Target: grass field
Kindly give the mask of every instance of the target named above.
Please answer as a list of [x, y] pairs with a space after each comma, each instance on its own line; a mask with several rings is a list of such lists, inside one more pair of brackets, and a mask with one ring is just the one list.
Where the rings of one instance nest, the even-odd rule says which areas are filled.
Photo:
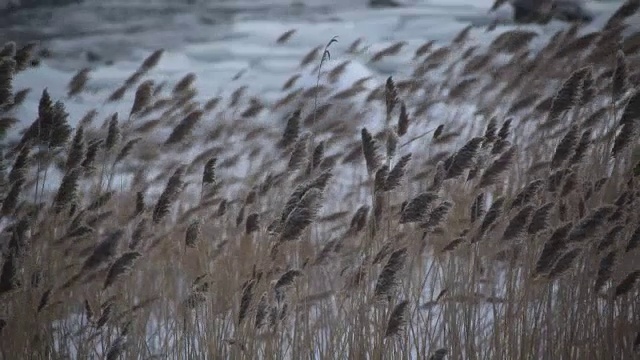
[[[300, 63], [317, 74], [317, 86], [298, 86], [299, 73], [282, 80], [284, 98], [270, 103], [243, 86], [230, 95], [198, 103], [193, 73], [174, 84], [164, 84], [150, 75], [164, 53], [157, 50], [104, 102], [119, 103], [127, 93], [136, 94], [126, 113], [102, 114], [100, 102], [72, 128], [62, 99], [53, 99], [45, 89], [14, 89], [12, 79], [35, 64], [32, 45], [8, 43], [0, 51], [0, 130], [4, 137], [0, 189], [1, 270], [0, 279], [0, 348], [3, 359], [207, 359], [634, 359], [640, 356], [640, 239], [638, 131], [640, 127], [640, 33], [625, 33], [625, 20], [638, 10], [640, 1], [628, 0], [600, 31], [584, 34], [577, 25], [557, 33], [537, 52], [528, 48], [535, 32], [515, 29], [498, 35], [488, 47], [476, 46], [466, 28], [449, 44], [426, 43], [416, 50], [410, 78], [389, 77], [383, 85], [370, 90], [364, 77], [345, 90], [334, 89], [346, 66], [325, 66], [333, 44], [318, 44]], [[37, 120], [13, 118], [29, 90], [41, 93]], [[69, 80], [69, 97], [82, 95], [91, 76], [85, 69]], [[372, 63], [397, 54], [402, 43], [369, 55]], [[349, 51], [357, 54], [365, 44], [353, 43]]]

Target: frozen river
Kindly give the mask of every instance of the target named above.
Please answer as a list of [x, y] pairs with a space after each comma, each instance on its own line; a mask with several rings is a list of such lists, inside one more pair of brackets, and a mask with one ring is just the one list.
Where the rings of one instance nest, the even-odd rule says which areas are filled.
[[[0, 34], [0, 41], [13, 40], [20, 42], [32, 40], [41, 41], [53, 54], [40, 68], [21, 75], [17, 80], [17, 87], [29, 87], [33, 89], [26, 102], [36, 102], [45, 83], [54, 96], [62, 96], [67, 82], [74, 72], [85, 66], [92, 69], [89, 87], [94, 92], [111, 91], [135, 70], [141, 60], [157, 48], [168, 50], [152, 76], [157, 80], [175, 81], [189, 71], [198, 76], [197, 85], [202, 95], [207, 97], [250, 84], [251, 91], [273, 99], [280, 96], [283, 82], [298, 71], [301, 58], [312, 49], [337, 36], [339, 43], [332, 45], [332, 62], [352, 61], [347, 71], [346, 82], [369, 75], [381, 78], [391, 75], [398, 77], [405, 75], [416, 48], [428, 41], [447, 42], [469, 24], [478, 26], [470, 34], [480, 43], [497, 35], [485, 32], [486, 26], [494, 21], [509, 23], [511, 8], [503, 7], [495, 13], [487, 12], [493, 0], [405, 0], [406, 7], [394, 9], [369, 9], [365, 0], [228, 0], [198, 1], [194, 4], [178, 1], [104, 1], [86, 0], [83, 4], [48, 10], [25, 11], [2, 19], [4, 29]], [[594, 27], [602, 23], [618, 4], [614, 2], [590, 2], [586, 5], [597, 15]], [[406, 42], [398, 54], [375, 63], [369, 62], [371, 54], [398, 41]], [[361, 52], [347, 55], [346, 48], [360, 37], [362, 41]], [[550, 35], [565, 24], [555, 22], [537, 30]], [[288, 30], [296, 31], [285, 44], [276, 44], [276, 39]], [[72, 109], [89, 99], [77, 98], [66, 104]], [[31, 122], [34, 108], [27, 106], [25, 115]], [[498, 26], [495, 31], [504, 31], [512, 25]]]

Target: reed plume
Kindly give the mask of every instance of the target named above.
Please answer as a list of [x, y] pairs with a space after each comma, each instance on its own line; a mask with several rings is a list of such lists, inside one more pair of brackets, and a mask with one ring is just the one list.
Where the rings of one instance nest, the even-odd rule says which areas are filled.
[[508, 241], [518, 237], [523, 234], [526, 229], [530, 217], [534, 210], [535, 209], [533, 205], [527, 205], [520, 210], [515, 216], [511, 218], [506, 229], [505, 230], [502, 237], [502, 241]]
[[604, 29], [610, 29], [629, 17], [636, 13], [640, 7], [640, 1], [636, 0], [626, 0], [618, 9], [609, 19], [605, 25]]
[[589, 67], [583, 67], [573, 72], [564, 82], [556, 94], [551, 105], [547, 119], [548, 122], [556, 121], [561, 115], [572, 108], [579, 99], [582, 89], [582, 83], [585, 77], [587, 77], [593, 70]]
[[400, 108], [400, 114], [398, 119], [397, 132], [399, 136], [402, 136], [406, 134], [408, 130], [410, 120], [407, 111], [406, 106], [404, 102], [402, 102]]
[[154, 82], [151, 80], [147, 80], [139, 85], [136, 90], [133, 103], [131, 109], [129, 113], [129, 118], [135, 117], [137, 115], [146, 107], [150, 104], [152, 97]]
[[466, 170], [472, 166], [477, 154], [479, 148], [483, 141], [483, 138], [477, 137], [467, 142], [464, 146], [448, 159], [444, 164], [445, 168], [447, 171], [446, 180], [460, 176]]
[[587, 216], [581, 219], [574, 227], [569, 234], [568, 239], [569, 242], [578, 242], [583, 241], [593, 236], [606, 221], [606, 217], [612, 213], [616, 209], [611, 206], [601, 206], [593, 211]]
[[405, 170], [407, 165], [411, 159], [412, 154], [410, 153], [400, 158], [394, 167], [389, 172], [384, 182], [383, 189], [385, 191], [389, 191], [393, 190], [399, 186], [401, 181], [405, 174]]
[[203, 115], [203, 112], [199, 110], [196, 110], [189, 113], [173, 130], [165, 142], [165, 145], [169, 145], [178, 143], [189, 137], [197, 123], [200, 121]]
[[392, 253], [378, 278], [375, 288], [375, 294], [376, 298], [381, 298], [390, 297], [398, 285], [400, 271], [404, 268], [407, 258], [408, 252], [406, 248], [400, 248]]
[[624, 52], [622, 50], [618, 50], [616, 57], [616, 66], [615, 70], [613, 74], [612, 83], [612, 97], [614, 101], [619, 101], [626, 91], [627, 90], [628, 72], [627, 64]]
[[16, 68], [16, 62], [12, 59], [5, 57], [0, 58], [0, 106], [4, 106], [13, 103], [13, 78]]
[[536, 264], [535, 270], [535, 274], [540, 275], [548, 274], [552, 270], [552, 266], [561, 255], [561, 253], [566, 247], [566, 239], [573, 225], [572, 221], [557, 227], [546, 242]]
[[613, 227], [602, 237], [597, 246], [596, 251], [601, 252], [612, 246], [616, 243], [617, 239], [624, 229], [624, 226], [618, 225]]
[[74, 76], [70, 81], [67, 87], [68, 89], [67, 96], [70, 97], [75, 96], [81, 93], [84, 89], [89, 79], [89, 74], [92, 69], [84, 68], [77, 72]]
[[428, 232], [432, 231], [444, 221], [453, 206], [453, 203], [447, 201], [443, 201], [443, 202], [433, 209], [429, 215], [420, 225], [421, 228]]
[[54, 201], [54, 208], [57, 214], [59, 213], [70, 205], [76, 200], [77, 194], [78, 183], [80, 175], [80, 170], [77, 168], [75, 168], [70, 171], [64, 176], [56, 194]]
[[[625, 125], [634, 125], [640, 117], [640, 90], [636, 90], [631, 96], [627, 102], [625, 106], [620, 119], [619, 124], [623, 126], [623, 131]], [[635, 127], [631, 127], [631, 129], [635, 129]]]
[[426, 192], [418, 195], [413, 198], [406, 204], [402, 210], [400, 220], [400, 224], [420, 222], [424, 220], [430, 206], [438, 197], [435, 193]]
[[392, 77], [388, 77], [385, 86], [385, 99], [386, 111], [387, 119], [389, 119], [391, 115], [399, 100], [398, 95], [397, 89], [393, 80]]
[[[429, 358], [429, 360], [444, 360], [445, 356], [449, 353], [448, 352], [446, 349], [437, 349]], [[501, 1], [502, 0], [497, 0], [496, 3], [499, 1]]]
[[596, 292], [599, 292], [605, 284], [610, 278], [612, 273], [612, 269], [615, 263], [617, 257], [617, 253], [615, 250], [609, 252], [606, 256], [601, 259], [594, 287]]
[[637, 248], [640, 244], [640, 226], [638, 226], [630, 237], [625, 248], [625, 252], [629, 252]]
[[177, 199], [184, 186], [183, 177], [185, 169], [182, 165], [175, 170], [173, 174], [169, 179], [166, 186], [154, 208], [153, 215], [153, 222], [157, 224], [165, 218], [168, 214], [171, 206]]
[[505, 201], [505, 197], [500, 197], [495, 199], [489, 209], [484, 216], [483, 220], [480, 226], [477, 238], [473, 241], [479, 241], [494, 223], [501, 215], [503, 210], [503, 206]]
[[480, 179], [478, 187], [481, 188], [496, 184], [501, 175], [506, 171], [507, 171], [513, 162], [515, 157], [515, 148], [511, 147], [496, 159], [483, 173]]
[[640, 277], [640, 270], [636, 270], [627, 274], [625, 278], [617, 285], [614, 291], [614, 297], [618, 297], [623, 295], [631, 291], [636, 282]]
[[191, 248], [195, 248], [200, 238], [201, 234], [201, 219], [195, 219], [190, 222], [186, 230], [185, 235], [185, 246]]
[[90, 256], [85, 260], [82, 266], [82, 271], [88, 271], [93, 270], [102, 265], [115, 256], [120, 241], [123, 236], [124, 232], [120, 230], [112, 232], [106, 236], [106, 238], [96, 245]]
[[135, 251], [125, 253], [118, 258], [111, 266], [109, 270], [102, 289], [106, 289], [113, 284], [114, 284], [117, 279], [131, 271], [134, 262], [143, 255], [136, 251]]
[[365, 160], [367, 168], [370, 174], [374, 173], [380, 167], [381, 163], [381, 158], [379, 154], [378, 145], [376, 141], [368, 131], [366, 128], [362, 128], [361, 133], [362, 146], [362, 150]]
[[577, 144], [578, 140], [578, 127], [573, 125], [558, 144], [555, 151], [551, 161], [551, 166], [553, 170], [561, 166], [564, 162], [570, 156]]
[[280, 236], [280, 242], [296, 240], [302, 233], [314, 220], [321, 206], [322, 197], [323, 197], [322, 191], [316, 188], [312, 188], [303, 195], [298, 203], [287, 216], [284, 222], [282, 232]]
[[573, 265], [576, 259], [581, 253], [582, 249], [578, 248], [573, 249], [566, 252], [560, 256], [551, 270], [548, 274], [549, 279], [555, 279], [567, 272]]
[[555, 203], [549, 202], [536, 209], [531, 218], [527, 231], [530, 235], [534, 235], [538, 233], [547, 229], [549, 225], [549, 219], [551, 212], [551, 210], [555, 207]]
[[405, 326], [407, 321], [407, 313], [409, 310], [409, 303], [406, 299], [396, 305], [393, 310], [388, 321], [385, 333], [385, 337], [398, 336]]

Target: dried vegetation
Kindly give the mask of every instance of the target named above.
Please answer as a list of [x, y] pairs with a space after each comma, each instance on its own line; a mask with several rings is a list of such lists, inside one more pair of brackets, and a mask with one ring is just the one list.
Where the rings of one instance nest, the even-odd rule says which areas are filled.
[[[323, 83], [311, 88], [297, 87], [298, 73], [285, 82], [280, 100], [271, 104], [251, 94], [251, 88], [228, 89], [231, 96], [196, 102], [196, 75], [188, 74], [170, 90], [149, 78], [163, 51], [154, 52], [106, 102], [119, 102], [128, 91], [136, 95], [128, 114], [90, 112], [72, 129], [64, 104], [41, 89], [37, 120], [11, 118], [30, 89], [13, 89], [12, 80], [19, 71], [28, 71], [30, 47], [7, 43], [0, 52], [0, 131], [24, 127], [17, 140], [2, 144], [0, 187], [1, 212], [0, 343], [3, 358], [257, 358], [582, 359], [637, 359], [640, 343], [640, 159], [637, 139], [640, 127], [640, 34], [623, 34], [625, 18], [638, 9], [631, 0], [598, 32], [583, 35], [577, 25], [559, 32], [538, 52], [526, 45], [536, 34], [513, 29], [497, 37], [486, 51], [474, 47], [468, 28], [448, 46], [428, 42], [417, 50], [411, 78], [390, 77], [378, 88], [369, 91], [366, 78], [339, 94]], [[84, 68], [70, 81], [69, 96], [81, 95], [91, 73]], [[431, 109], [440, 104], [452, 109], [475, 105], [477, 113], [452, 112], [448, 118], [433, 118]], [[304, 72], [320, 61], [322, 46], [317, 46], [300, 62]], [[407, 45], [401, 42], [372, 55], [372, 63], [396, 54]], [[347, 63], [320, 75], [338, 80]], [[368, 122], [373, 111], [382, 114], [380, 124]], [[353, 98], [361, 93], [367, 98], [361, 108]], [[282, 44], [295, 33], [290, 30], [276, 41]], [[363, 42], [359, 39], [348, 52], [356, 52]], [[107, 117], [104, 124], [97, 123], [98, 114]]]

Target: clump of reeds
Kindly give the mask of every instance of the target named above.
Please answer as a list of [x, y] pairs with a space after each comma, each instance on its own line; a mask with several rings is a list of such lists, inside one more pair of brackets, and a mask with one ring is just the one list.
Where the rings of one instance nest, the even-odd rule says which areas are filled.
[[[634, 359], [639, 347], [636, 323], [640, 270], [635, 262], [639, 247], [637, 129], [640, 99], [636, 68], [638, 35], [622, 32], [623, 23], [637, 10], [636, 0], [630, 0], [613, 16], [605, 29], [582, 35], [576, 26], [561, 30], [539, 51], [529, 47], [534, 33], [516, 29], [495, 37], [487, 50], [472, 43], [476, 29], [465, 27], [449, 45], [429, 41], [415, 50], [415, 66], [403, 76], [364, 77], [344, 91], [334, 91], [353, 59], [347, 57], [367, 45], [361, 38], [344, 53], [333, 51], [333, 58], [346, 57], [329, 69], [328, 45], [315, 47], [283, 82], [281, 99], [272, 103], [248, 85], [231, 88], [200, 103], [196, 74], [188, 73], [174, 84], [155, 81], [150, 71], [162, 59], [162, 50], [152, 53], [105, 101], [122, 102], [127, 91], [136, 91], [125, 115], [97, 110], [70, 115], [58, 95], [43, 89], [15, 89], [13, 78], [27, 69], [33, 46], [6, 44], [0, 51], [0, 245], [0, 349], [3, 357], [32, 358], [146, 357], [279, 358], [463, 358], [580, 357]], [[81, 68], [65, 91], [72, 101], [82, 96], [91, 80], [90, 71]], [[40, 93], [36, 119], [13, 119], [35, 92]], [[410, 43], [397, 42], [370, 57], [373, 62], [405, 52]], [[298, 81], [310, 69], [319, 82], [308, 88]], [[289, 31], [273, 42], [283, 45], [296, 33]], [[435, 106], [457, 111], [430, 116]], [[261, 120], [282, 119], [282, 125], [270, 125]], [[382, 115], [379, 124], [371, 121], [373, 111]], [[460, 103], [477, 107], [468, 113]], [[430, 76], [438, 70], [447, 76]]]

